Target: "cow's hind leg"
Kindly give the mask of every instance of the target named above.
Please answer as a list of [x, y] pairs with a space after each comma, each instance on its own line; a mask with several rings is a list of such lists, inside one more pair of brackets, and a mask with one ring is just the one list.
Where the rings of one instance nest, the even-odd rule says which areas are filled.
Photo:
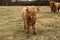
[[59, 8], [58, 11], [59, 13]]
[[24, 20], [24, 30], [26, 30], [26, 24]]

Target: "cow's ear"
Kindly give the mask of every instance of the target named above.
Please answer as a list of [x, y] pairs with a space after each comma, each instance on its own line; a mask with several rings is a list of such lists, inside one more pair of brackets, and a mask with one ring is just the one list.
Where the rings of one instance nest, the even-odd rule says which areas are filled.
[[26, 7], [26, 11], [28, 11], [28, 7]]
[[28, 11], [28, 8], [25, 10]]
[[36, 9], [41, 10], [39, 8]]
[[37, 10], [40, 10], [38, 7]]
[[29, 12], [29, 8], [27, 6], [26, 11]]

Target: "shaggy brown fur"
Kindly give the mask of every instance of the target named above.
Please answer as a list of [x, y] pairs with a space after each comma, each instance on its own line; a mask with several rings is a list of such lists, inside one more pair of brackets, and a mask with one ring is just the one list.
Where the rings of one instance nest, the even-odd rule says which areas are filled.
[[51, 12], [57, 12], [57, 9], [59, 12], [60, 7], [60, 3], [58, 3], [53, 1], [51, 2], [50, 3]]
[[36, 16], [39, 9], [37, 7], [33, 6], [26, 6], [28, 7], [24, 7], [22, 11], [22, 16], [24, 23], [24, 28], [27, 34], [28, 32], [29, 34], [29, 30], [30, 24], [32, 26], [34, 34], [38, 33], [36, 31], [35, 25], [36, 23]]

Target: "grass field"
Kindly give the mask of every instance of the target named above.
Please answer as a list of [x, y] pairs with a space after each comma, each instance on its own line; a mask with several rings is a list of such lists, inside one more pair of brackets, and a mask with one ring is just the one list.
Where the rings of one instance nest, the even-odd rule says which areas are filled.
[[24, 29], [24, 27], [23, 24], [24, 26], [23, 21], [21, 15], [21, 10], [22, 10], [24, 6], [8, 6], [10, 7], [7, 6], [3, 7], [5, 6], [0, 6], [0, 40], [60, 40], [60, 12], [56, 13], [51, 13], [50, 10], [49, 6], [39, 6], [40, 10], [37, 16], [37, 20], [36, 27], [38, 34], [37, 35], [33, 35], [32, 28], [30, 28], [30, 33], [29, 34], [25, 34]]

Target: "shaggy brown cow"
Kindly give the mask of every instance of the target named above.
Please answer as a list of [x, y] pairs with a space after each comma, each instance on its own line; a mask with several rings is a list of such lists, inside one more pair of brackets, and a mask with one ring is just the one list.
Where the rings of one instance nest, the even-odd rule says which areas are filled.
[[28, 32], [29, 34], [29, 27], [32, 26], [34, 34], [37, 34], [36, 27], [35, 29], [36, 20], [36, 16], [39, 9], [37, 7], [33, 6], [26, 6], [28, 7], [24, 7], [22, 11], [22, 16], [24, 23], [24, 28], [27, 34]]
[[60, 7], [60, 3], [59, 3], [52, 1], [50, 3], [51, 12], [55, 12], [53, 13], [57, 12], [57, 9], [59, 12]]

